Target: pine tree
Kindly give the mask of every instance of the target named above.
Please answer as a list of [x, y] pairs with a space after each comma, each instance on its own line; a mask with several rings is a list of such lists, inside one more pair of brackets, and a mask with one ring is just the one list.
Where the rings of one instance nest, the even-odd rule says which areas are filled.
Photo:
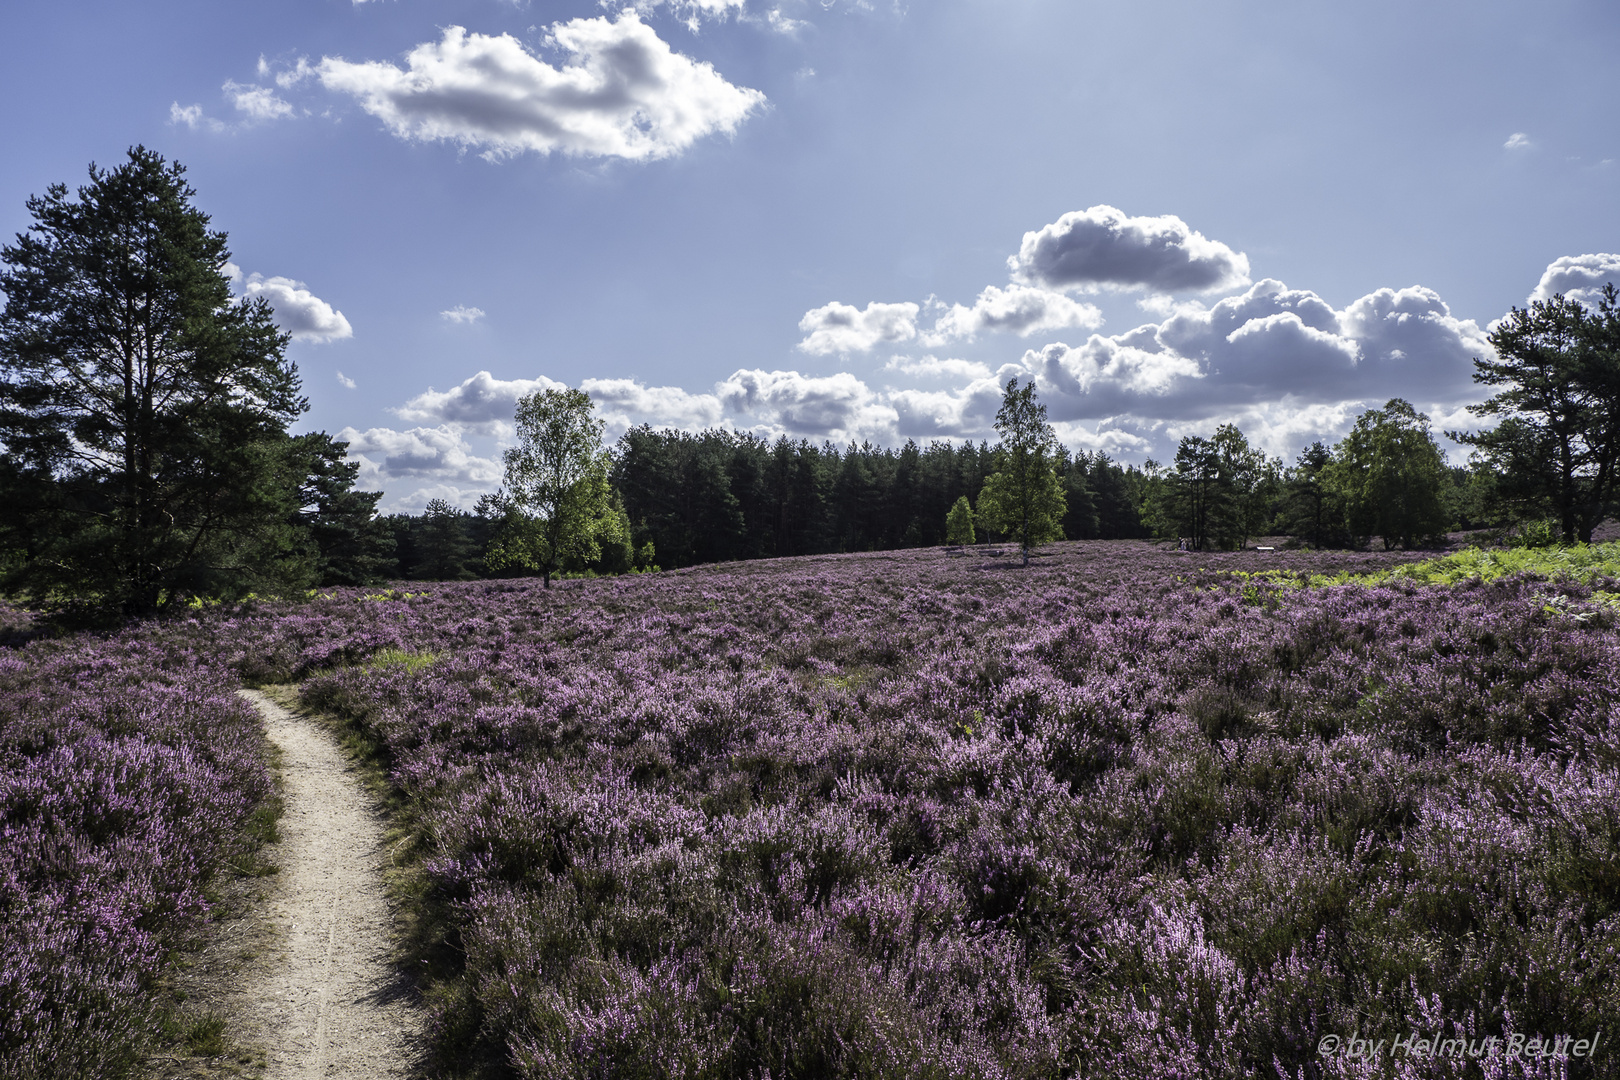
[[28, 201], [32, 226], [0, 251], [6, 305], [0, 316], [0, 445], [4, 446], [7, 511], [2, 545], [18, 553], [7, 582], [43, 600], [70, 598], [135, 614], [188, 595], [226, 596], [255, 590], [299, 588], [314, 566], [295, 524], [299, 477], [289, 475], [285, 426], [307, 409], [295, 366], [283, 356], [286, 342], [264, 301], [235, 302], [224, 270], [229, 253], [225, 233], [211, 230], [180, 165], [138, 146], [116, 169], [90, 168], [90, 183], [72, 196], [60, 183]]

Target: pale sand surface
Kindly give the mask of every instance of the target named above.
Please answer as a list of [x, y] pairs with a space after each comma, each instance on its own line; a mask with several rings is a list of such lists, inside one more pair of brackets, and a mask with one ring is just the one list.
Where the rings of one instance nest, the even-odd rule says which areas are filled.
[[384, 823], [340, 748], [325, 731], [254, 690], [240, 693], [261, 711], [269, 737], [283, 752], [284, 811], [278, 857], [281, 868], [267, 914], [280, 946], [250, 978], [241, 1005], [242, 1018], [266, 1050], [268, 1080], [407, 1077], [418, 1074], [423, 1019], [412, 989], [391, 963], [392, 918], [383, 893]]

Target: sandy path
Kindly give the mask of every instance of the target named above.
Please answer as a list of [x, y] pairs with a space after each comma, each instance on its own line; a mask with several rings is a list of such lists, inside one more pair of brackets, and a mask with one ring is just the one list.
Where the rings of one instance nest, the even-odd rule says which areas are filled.
[[262, 714], [269, 738], [282, 749], [285, 811], [280, 824], [280, 875], [268, 916], [284, 946], [245, 990], [246, 1020], [261, 1033], [268, 1058], [267, 1080], [402, 1077], [413, 1075], [422, 1028], [420, 1012], [409, 987], [389, 962], [393, 925], [382, 883], [384, 827], [339, 748], [325, 732], [255, 691], [240, 691]]

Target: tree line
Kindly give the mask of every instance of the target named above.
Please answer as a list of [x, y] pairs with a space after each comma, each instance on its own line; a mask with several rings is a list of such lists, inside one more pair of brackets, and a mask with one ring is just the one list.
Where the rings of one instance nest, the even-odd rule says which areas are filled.
[[1260, 535], [1284, 535], [1308, 546], [1422, 546], [1454, 530], [1521, 524], [1550, 540], [1583, 541], [1614, 507], [1620, 476], [1620, 296], [1611, 284], [1592, 305], [1561, 296], [1513, 310], [1489, 335], [1496, 355], [1476, 360], [1476, 381], [1496, 392], [1471, 411], [1495, 423], [1488, 431], [1446, 433], [1473, 450], [1467, 466], [1447, 463], [1427, 418], [1399, 398], [1363, 413], [1338, 444], [1313, 443], [1290, 464], [1261, 452], [1232, 424], [1180, 440], [1173, 462], [1130, 464], [1060, 446], [1031, 385], [1007, 384], [993, 443], [836, 444], [723, 430], [630, 429], [609, 450], [587, 394], [549, 390], [519, 402], [504, 484], [469, 512], [436, 500], [421, 515], [376, 515], [380, 493], [358, 491], [345, 444], [322, 432], [293, 435], [287, 429], [309, 407], [268, 305], [231, 296], [226, 239], [195, 206], [181, 166], [139, 146], [115, 169], [90, 168], [90, 183], [71, 195], [60, 183], [27, 203], [34, 225], [0, 252], [0, 505], [0, 589], [40, 606], [141, 614], [178, 602], [407, 579], [628, 571], [744, 559], [1010, 540], [1025, 551], [1050, 539], [1178, 538], [1196, 550], [1241, 547]]

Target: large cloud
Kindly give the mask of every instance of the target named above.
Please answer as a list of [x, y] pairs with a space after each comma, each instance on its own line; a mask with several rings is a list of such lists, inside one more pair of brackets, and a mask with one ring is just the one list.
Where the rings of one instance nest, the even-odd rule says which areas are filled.
[[350, 94], [402, 139], [453, 141], [496, 158], [528, 151], [648, 161], [676, 154], [710, 133], [732, 131], [766, 99], [760, 92], [731, 85], [709, 65], [677, 54], [631, 10], [616, 18], [577, 19], [552, 26], [548, 42], [569, 55], [567, 63], [556, 68], [535, 57], [514, 36], [471, 33], [456, 25], [445, 28], [440, 42], [420, 44], [406, 56], [406, 70], [386, 62], [357, 63], [326, 56], [314, 69], [325, 88]]
[[389, 503], [390, 509], [418, 509], [432, 498], [440, 498], [469, 510], [480, 495], [497, 487], [504, 472], [498, 460], [477, 456], [460, 431], [448, 425], [400, 430], [376, 427], [361, 431], [349, 426], [339, 431], [337, 439], [349, 443], [348, 456], [359, 463], [358, 486], [363, 489], [383, 488], [391, 494], [403, 487], [412, 489], [409, 494], [395, 496]]
[[1545, 301], [1557, 293], [1586, 304], [1596, 304], [1605, 283], [1612, 283], [1620, 288], [1620, 254], [1596, 253], [1577, 256], [1560, 257], [1548, 266], [1535, 289], [1528, 298], [1528, 302]]
[[980, 378], [956, 390], [922, 390], [910, 389], [891, 391], [884, 396], [896, 415], [896, 431], [899, 436], [923, 441], [941, 438], [963, 438], [984, 434], [992, 428], [1003, 397], [1002, 389], [996, 378]]
[[971, 339], [983, 331], [1013, 332], [1022, 336], [1074, 327], [1094, 330], [1103, 324], [1103, 315], [1095, 305], [1075, 301], [1060, 293], [1014, 283], [1005, 289], [995, 286], [985, 287], [971, 308], [956, 303], [940, 316], [927, 342], [934, 344], [961, 338]]
[[242, 286], [244, 298], [262, 298], [272, 306], [274, 322], [295, 340], [320, 343], [353, 337], [352, 327], [342, 313], [312, 293], [303, 282], [279, 276], [266, 277], [258, 273], [250, 274], [244, 279], [239, 268], [229, 262], [225, 268], [227, 275]]
[[1177, 216], [1131, 217], [1111, 206], [1100, 205], [1065, 214], [1053, 223], [1024, 235], [1018, 254], [1007, 260], [1016, 280], [1060, 289], [1143, 288], [1163, 293], [1206, 292], [1238, 288], [1248, 283], [1248, 257], [1195, 231]]
[[738, 370], [716, 387], [718, 396], [728, 413], [743, 420], [743, 424], [767, 431], [835, 439], [880, 438], [893, 431], [897, 415], [893, 407], [882, 401], [862, 380], [846, 372], [823, 377], [807, 376], [795, 371], [765, 370]]
[[1489, 354], [1489, 343], [1474, 321], [1457, 319], [1438, 295], [1428, 288], [1380, 289], [1338, 311], [1316, 294], [1267, 279], [1210, 307], [1182, 305], [1164, 321], [1110, 337], [1095, 335], [1078, 348], [1058, 342], [1026, 353], [1021, 366], [1038, 378], [1056, 419], [1099, 418], [1125, 414], [1188, 422], [1235, 414], [1266, 403], [1289, 402], [1289, 410], [1406, 396], [1420, 407], [1474, 398], [1472, 357]]
[[916, 319], [920, 309], [916, 303], [868, 303], [864, 311], [836, 301], [805, 313], [798, 327], [807, 335], [798, 346], [803, 351], [817, 355], [842, 352], [866, 351], [881, 343], [898, 343], [917, 337]]
[[498, 380], [489, 371], [481, 371], [453, 388], [443, 392], [430, 389], [414, 397], [393, 412], [403, 419], [420, 423], [444, 425], [485, 435], [499, 434], [508, 430], [519, 398], [542, 390], [563, 388], [567, 385], [542, 376], [534, 379]]
[[694, 394], [676, 386], [648, 387], [633, 379], [586, 379], [580, 385], [597, 406], [603, 419], [607, 421], [610, 435], [640, 423], [648, 423], [654, 426], [693, 429], [717, 426], [721, 423], [723, 408], [719, 398], [712, 394]]

